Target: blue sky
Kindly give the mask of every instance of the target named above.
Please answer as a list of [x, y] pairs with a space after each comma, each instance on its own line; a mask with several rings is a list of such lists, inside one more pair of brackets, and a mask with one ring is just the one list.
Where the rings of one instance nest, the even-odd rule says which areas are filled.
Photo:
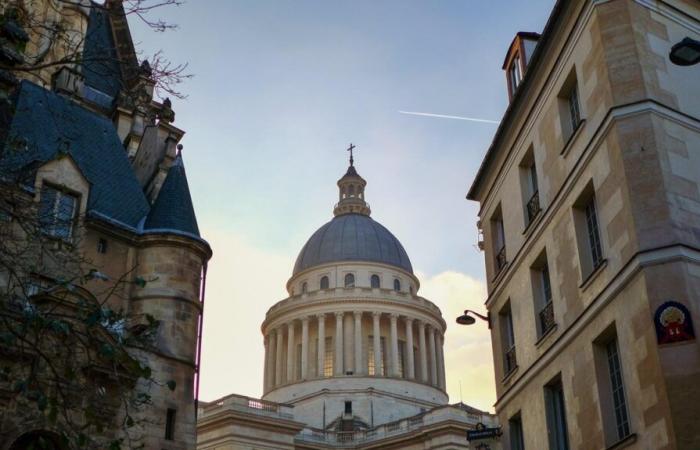
[[[356, 168], [367, 181], [366, 195], [375, 219], [387, 226], [402, 242], [427, 287], [447, 273], [479, 284], [483, 279], [483, 255], [475, 250], [477, 206], [464, 197], [497, 127], [493, 124], [403, 115], [398, 110], [418, 111], [499, 120], [507, 105], [506, 84], [501, 66], [508, 46], [517, 31], [542, 31], [554, 0], [502, 1], [450, 0], [430, 1], [336, 1], [190, 0], [182, 6], [163, 8], [153, 13], [179, 25], [179, 30], [154, 34], [132, 18], [132, 34], [146, 56], [161, 48], [173, 62], [187, 62], [194, 77], [180, 87], [189, 98], [174, 101], [175, 125], [186, 130], [184, 157], [200, 227], [214, 248], [205, 323], [202, 397], [208, 399], [231, 392], [260, 395], [262, 363], [259, 325], [266, 309], [282, 297], [297, 253], [314, 230], [330, 219], [337, 196], [336, 181], [347, 168], [347, 145], [356, 144]], [[234, 355], [251, 370], [240, 378], [221, 376]], [[491, 359], [487, 334], [474, 339]], [[469, 304], [482, 305], [484, 298], [469, 299]], [[232, 315], [245, 320], [231, 327]], [[258, 346], [252, 351], [245, 348], [252, 339]], [[483, 297], [483, 287], [468, 292]], [[440, 305], [444, 300], [422, 293]]]

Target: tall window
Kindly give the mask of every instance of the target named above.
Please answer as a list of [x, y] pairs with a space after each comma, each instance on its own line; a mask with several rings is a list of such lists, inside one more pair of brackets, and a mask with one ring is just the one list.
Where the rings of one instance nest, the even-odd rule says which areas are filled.
[[550, 272], [546, 252], [543, 251], [531, 268], [533, 290], [534, 304], [536, 316], [538, 337], [542, 336], [552, 329], [555, 325], [554, 309], [552, 299], [552, 290], [550, 276]]
[[380, 279], [378, 275], [374, 274], [371, 277], [371, 287], [374, 288], [380, 288]]
[[176, 409], [169, 408], [166, 413], [166, 417], [165, 432], [164, 438], [167, 440], [174, 440], [175, 428]]
[[620, 359], [618, 339], [613, 324], [610, 329], [606, 330], [601, 337], [597, 339], [594, 346], [596, 367], [602, 419], [605, 436], [606, 445], [610, 446], [630, 435], [630, 424], [623, 378], [622, 367]]
[[568, 96], [567, 100], [569, 111], [569, 115], [571, 123], [571, 127], [572, 131], [577, 128], [581, 120], [579, 101], [578, 94], [578, 90], [575, 84], [571, 89]]
[[602, 253], [599, 234], [597, 214], [595, 204], [595, 196], [592, 196], [584, 207], [588, 240], [593, 267], [598, 267], [602, 261]]
[[581, 266], [581, 274], [584, 279], [599, 267], [604, 262], [603, 255], [601, 237], [599, 227], [596, 198], [592, 182], [589, 183], [575, 203], [573, 208], [575, 228]]
[[509, 419], [509, 432], [510, 450], [525, 450], [524, 442], [524, 438], [521, 415], [519, 411], [517, 414]]
[[325, 337], [325, 345], [324, 368], [324, 377], [331, 377], [333, 374], [333, 337]]
[[500, 204], [491, 219], [491, 228], [493, 239], [493, 249], [495, 257], [494, 266], [495, 264], [495, 273], [498, 274], [506, 264], [506, 254], [505, 237], [503, 219]]
[[394, 279], [393, 283], [393, 287], [395, 291], [401, 291], [401, 283], [399, 279]]
[[323, 276], [320, 281], [320, 289], [328, 289], [329, 287], [329, 281], [328, 276]]
[[503, 308], [499, 314], [499, 318], [501, 334], [502, 345], [504, 364], [504, 376], [510, 374], [517, 366], [514, 333], [510, 300]]
[[59, 190], [47, 185], [43, 185], [41, 192], [39, 210], [39, 221], [43, 232], [48, 235], [64, 239], [69, 239], [72, 233], [77, 204], [77, 196]]
[[523, 200], [525, 207], [525, 218], [526, 226], [530, 224], [539, 213], [541, 209], [538, 185], [538, 178], [534, 156], [534, 149], [530, 147], [520, 165], [521, 187], [523, 194]]
[[355, 287], [355, 278], [353, 274], [349, 273], [345, 275], [344, 281], [344, 285], [346, 288], [350, 288]]
[[308, 286], [307, 282], [303, 282], [302, 285], [302, 293], [307, 293], [308, 287]]
[[398, 340], [398, 365], [399, 377], [406, 378], [405, 361], [406, 344], [405, 341]]
[[561, 380], [558, 376], [557, 379], [546, 386], [544, 390], [548, 433], [550, 450], [569, 450], [565, 402], [564, 394]]
[[558, 96], [558, 102], [562, 135], [566, 145], [573, 134], [577, 129], [582, 121], [581, 106], [579, 96], [578, 85], [575, 68], [570, 73], [563, 84]]

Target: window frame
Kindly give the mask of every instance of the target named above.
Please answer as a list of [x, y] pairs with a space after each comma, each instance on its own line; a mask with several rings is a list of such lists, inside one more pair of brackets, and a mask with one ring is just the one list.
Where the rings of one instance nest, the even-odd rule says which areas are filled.
[[328, 275], [324, 275], [320, 278], [319, 283], [319, 285], [321, 290], [329, 289], [329, 279]]
[[544, 387], [545, 405], [549, 450], [570, 450], [568, 426], [566, 414], [566, 402], [563, 384], [561, 378], [561, 374], [559, 374]]
[[356, 287], [356, 279], [354, 273], [346, 273], [344, 276], [344, 288], [352, 288]]
[[379, 289], [381, 288], [381, 278], [376, 274], [372, 274], [370, 277], [370, 284], [371, 288], [376, 289], [374, 288]]
[[[50, 183], [42, 183], [39, 193], [38, 215], [41, 232], [47, 236], [69, 242], [73, 239], [73, 235], [80, 206], [81, 197], [79, 193], [55, 185]], [[66, 228], [65, 234], [57, 232], [61, 202], [62, 198], [70, 198], [73, 202], [71, 211], [68, 218], [59, 220], [65, 221], [61, 229]], [[44, 210], [45, 194], [52, 193], [56, 196], [52, 200], [52, 204], [48, 211]]]

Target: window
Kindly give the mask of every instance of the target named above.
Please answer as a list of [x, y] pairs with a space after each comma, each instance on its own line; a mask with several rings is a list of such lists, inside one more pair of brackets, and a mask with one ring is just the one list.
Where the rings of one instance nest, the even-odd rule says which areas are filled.
[[368, 338], [368, 371], [369, 375], [386, 375], [386, 363], [385, 338], [380, 336], [380, 366], [378, 369], [375, 367], [374, 354], [374, 339], [371, 334]]
[[346, 288], [350, 288], [355, 287], [355, 278], [353, 274], [349, 273], [345, 275], [344, 281], [344, 285]]
[[603, 263], [603, 256], [601, 238], [599, 227], [595, 192], [592, 183], [589, 183], [577, 200], [574, 204], [573, 212], [574, 214], [574, 222], [581, 266], [582, 277], [585, 279]]
[[495, 257], [494, 262], [495, 273], [496, 275], [506, 266], [506, 256], [505, 239], [504, 226], [502, 216], [501, 207], [500, 204], [491, 219], [491, 228], [493, 243], [493, 249]]
[[534, 156], [534, 149], [531, 147], [521, 162], [520, 167], [521, 188], [523, 195], [523, 201], [525, 208], [525, 223], [526, 227], [531, 223], [541, 210], [538, 185], [538, 179]]
[[329, 287], [329, 280], [327, 276], [323, 276], [320, 281], [320, 289], [328, 289]]
[[619, 353], [619, 346], [614, 324], [594, 342], [594, 351], [600, 401], [600, 405], [606, 445], [610, 446], [630, 435], [630, 425], [621, 363]]
[[509, 432], [510, 450], [525, 450], [524, 442], [524, 438], [521, 415], [519, 411], [515, 416], [511, 417], [509, 420], [508, 428]]
[[405, 369], [405, 359], [406, 345], [405, 341], [398, 340], [398, 367], [399, 377], [406, 378], [407, 372]]
[[64, 192], [47, 185], [43, 185], [41, 192], [39, 211], [39, 219], [42, 231], [48, 235], [64, 239], [69, 239], [72, 234], [73, 224], [76, 211], [77, 201], [77, 196]]
[[303, 294], [307, 293], [308, 286], [307, 282], [303, 282], [302, 285], [301, 289], [302, 293]]
[[513, 328], [511, 305], [509, 300], [499, 313], [499, 318], [504, 365], [503, 367], [504, 377], [511, 373], [517, 366], [517, 362], [515, 348], [514, 330]]
[[334, 354], [332, 345], [333, 345], [333, 337], [325, 337], [325, 343], [324, 370], [324, 377], [331, 377], [333, 374], [333, 358]]
[[374, 274], [371, 277], [371, 287], [374, 288], [380, 288], [380, 279], [378, 275]]
[[396, 291], [401, 291], [401, 283], [399, 279], [394, 279], [393, 285], [393, 289]]
[[103, 238], [100, 238], [98, 241], [97, 249], [98, 253], [105, 254], [107, 251], [107, 240]]
[[550, 450], [569, 450], [565, 402], [563, 388], [560, 377], [558, 377], [544, 388], [546, 415]]
[[167, 408], [166, 418], [165, 431], [165, 436], [164, 436], [166, 440], [174, 440], [174, 431], [175, 425], [176, 409]]
[[347, 415], [351, 415], [352, 413], [352, 401], [345, 401], [344, 404], [344, 413]]
[[559, 110], [561, 121], [562, 135], [565, 145], [579, 126], [582, 120], [578, 87], [575, 69], [571, 72], [564, 83], [558, 96]]
[[513, 96], [522, 79], [520, 60], [520, 57], [516, 55], [513, 60], [509, 69], [509, 76], [511, 96], [512, 94]]
[[555, 321], [552, 297], [552, 290], [550, 276], [550, 272], [547, 259], [546, 251], [543, 251], [537, 259], [531, 268], [531, 275], [533, 290], [534, 305], [535, 309], [537, 326], [537, 333], [538, 337], [543, 336], [555, 326]]

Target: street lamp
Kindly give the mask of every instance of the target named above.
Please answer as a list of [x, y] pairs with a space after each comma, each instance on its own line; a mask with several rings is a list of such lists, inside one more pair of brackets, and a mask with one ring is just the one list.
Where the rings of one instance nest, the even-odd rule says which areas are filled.
[[470, 315], [470, 313], [479, 318], [487, 322], [490, 330], [491, 326], [490, 317], [488, 314], [485, 316], [476, 312], [469, 310], [465, 310], [463, 315], [456, 318], [456, 322], [461, 325], [471, 325], [475, 323], [476, 319]]
[[671, 50], [669, 56], [672, 63], [682, 66], [690, 66], [700, 62], [700, 41], [699, 41], [686, 37], [680, 42], [674, 45]]

